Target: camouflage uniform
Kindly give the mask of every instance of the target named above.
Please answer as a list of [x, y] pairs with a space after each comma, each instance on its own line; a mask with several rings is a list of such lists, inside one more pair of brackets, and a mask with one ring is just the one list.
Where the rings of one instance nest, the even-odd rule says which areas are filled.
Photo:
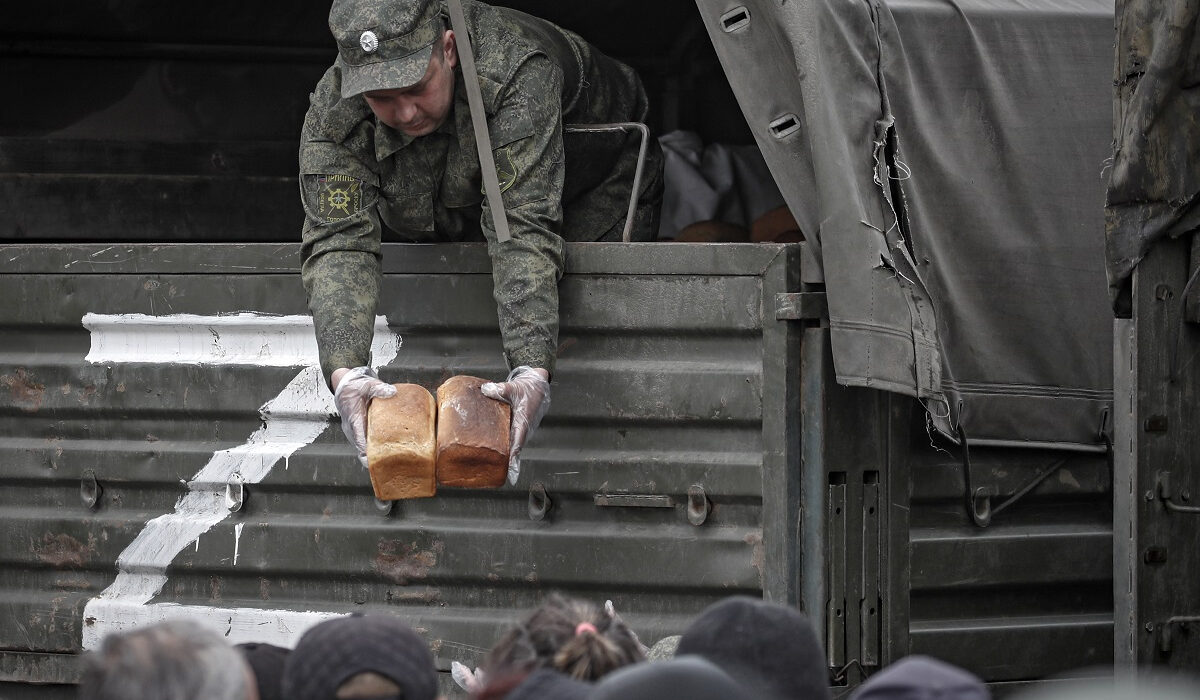
[[[630, 196], [639, 139], [637, 134], [563, 134], [562, 125], [644, 121], [648, 104], [641, 83], [632, 69], [599, 53], [577, 35], [517, 11], [463, 0], [477, 65], [490, 135], [512, 240], [498, 243], [488, 210], [461, 70], [456, 69], [454, 103], [446, 122], [433, 133], [413, 139], [377, 121], [361, 95], [342, 99], [342, 59], [327, 71], [313, 92], [301, 139], [299, 158], [302, 198], [307, 216], [303, 227], [302, 274], [316, 328], [323, 372], [327, 380], [334, 368], [367, 365], [381, 278], [381, 239], [414, 242], [486, 241], [493, 265], [494, 288], [505, 355], [510, 366], [527, 365], [553, 371], [558, 330], [558, 282], [563, 270], [563, 241], [619, 240]], [[653, 238], [662, 190], [660, 150], [652, 138], [632, 237], [640, 241]], [[341, 43], [341, 56], [353, 49]], [[420, 4], [392, 1], [397, 6]]]

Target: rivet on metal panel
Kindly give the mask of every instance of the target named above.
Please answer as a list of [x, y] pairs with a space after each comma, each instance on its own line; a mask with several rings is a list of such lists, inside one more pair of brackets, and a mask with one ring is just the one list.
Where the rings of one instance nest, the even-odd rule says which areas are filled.
[[98, 482], [92, 470], [86, 470], [83, 474], [80, 484], [80, 496], [83, 507], [93, 510], [97, 508], [102, 492], [102, 488]]
[[688, 498], [687, 515], [688, 521], [695, 526], [700, 526], [705, 522], [711, 509], [711, 504], [707, 498], [704, 488], [700, 485], [696, 484], [689, 487], [687, 494]]
[[798, 131], [801, 125], [799, 118], [795, 114], [789, 113], [781, 116], [772, 121], [769, 125], [769, 131], [776, 139], [782, 139]]
[[745, 6], [739, 6], [723, 14], [720, 19], [720, 25], [725, 33], [730, 33], [739, 30], [749, 25], [750, 21], [750, 12]]
[[536, 521], [542, 521], [546, 516], [552, 505], [551, 499], [547, 495], [544, 485], [540, 482], [534, 482], [530, 487], [528, 501], [528, 515], [531, 520]]
[[244, 480], [240, 474], [234, 473], [226, 485], [225, 494], [225, 502], [226, 506], [230, 512], [238, 512], [243, 508], [245, 499], [245, 491]]
[[1157, 433], [1168, 432], [1169, 426], [1169, 420], [1167, 416], [1158, 414], [1150, 416], [1144, 423], [1144, 431], [1150, 433]]
[[375, 509], [384, 515], [390, 515], [395, 505], [395, 500], [383, 500], [376, 498], [374, 498]]

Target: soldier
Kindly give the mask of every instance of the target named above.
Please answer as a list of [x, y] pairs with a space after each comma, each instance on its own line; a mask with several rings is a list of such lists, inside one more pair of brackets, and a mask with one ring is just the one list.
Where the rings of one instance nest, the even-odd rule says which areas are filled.
[[[301, 253], [303, 280], [314, 321], [323, 374], [333, 390], [346, 436], [362, 457], [365, 453], [365, 415], [370, 400], [395, 391], [371, 371], [369, 354], [381, 280], [381, 237], [408, 242], [487, 241], [504, 352], [511, 371], [505, 382], [484, 385], [484, 393], [513, 405], [509, 481], [515, 483], [522, 446], [547, 409], [558, 335], [558, 281], [562, 274], [564, 241], [620, 240], [637, 158], [638, 136], [589, 136], [564, 140], [562, 125], [644, 121], [647, 111], [646, 91], [630, 68], [600, 53], [572, 32], [514, 10], [462, 0], [476, 64], [504, 209], [511, 227], [511, 240], [500, 242], [481, 185], [481, 172], [455, 37], [442, 0], [334, 0], [328, 22], [338, 45], [338, 58], [316, 86], [303, 127], [299, 155], [302, 200], [306, 214]], [[653, 239], [662, 191], [661, 152], [652, 140], [633, 226], [633, 240]]]

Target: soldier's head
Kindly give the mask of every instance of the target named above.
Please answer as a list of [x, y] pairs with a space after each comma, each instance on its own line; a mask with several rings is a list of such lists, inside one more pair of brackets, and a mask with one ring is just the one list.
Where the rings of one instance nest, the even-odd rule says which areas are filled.
[[338, 44], [339, 54], [336, 64], [341, 74], [341, 94], [344, 99], [362, 97], [381, 122], [410, 136], [421, 136], [436, 130], [448, 118], [454, 97], [455, 71], [458, 61], [453, 31], [449, 31], [438, 0], [334, 0], [329, 17], [329, 27]]

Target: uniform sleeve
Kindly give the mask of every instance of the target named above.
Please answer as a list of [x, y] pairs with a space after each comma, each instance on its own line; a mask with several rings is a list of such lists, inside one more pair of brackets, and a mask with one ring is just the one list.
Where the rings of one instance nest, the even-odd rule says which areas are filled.
[[300, 186], [305, 215], [302, 231], [301, 261], [302, 279], [313, 318], [322, 372], [328, 384], [335, 368], [368, 365], [381, 280], [380, 226], [375, 207], [377, 188], [372, 174], [364, 169], [342, 145], [319, 141], [302, 141], [300, 151]]
[[559, 69], [543, 56], [535, 56], [522, 63], [501, 95], [499, 105], [488, 123], [499, 180], [511, 234], [509, 242], [498, 243], [489, 206], [485, 197], [481, 224], [492, 261], [495, 298], [505, 354], [510, 367], [525, 365], [554, 370], [559, 322], [558, 282], [563, 272], [564, 243], [559, 234], [562, 220], [562, 198], [565, 168], [562, 139], [561, 93], [563, 80]]

